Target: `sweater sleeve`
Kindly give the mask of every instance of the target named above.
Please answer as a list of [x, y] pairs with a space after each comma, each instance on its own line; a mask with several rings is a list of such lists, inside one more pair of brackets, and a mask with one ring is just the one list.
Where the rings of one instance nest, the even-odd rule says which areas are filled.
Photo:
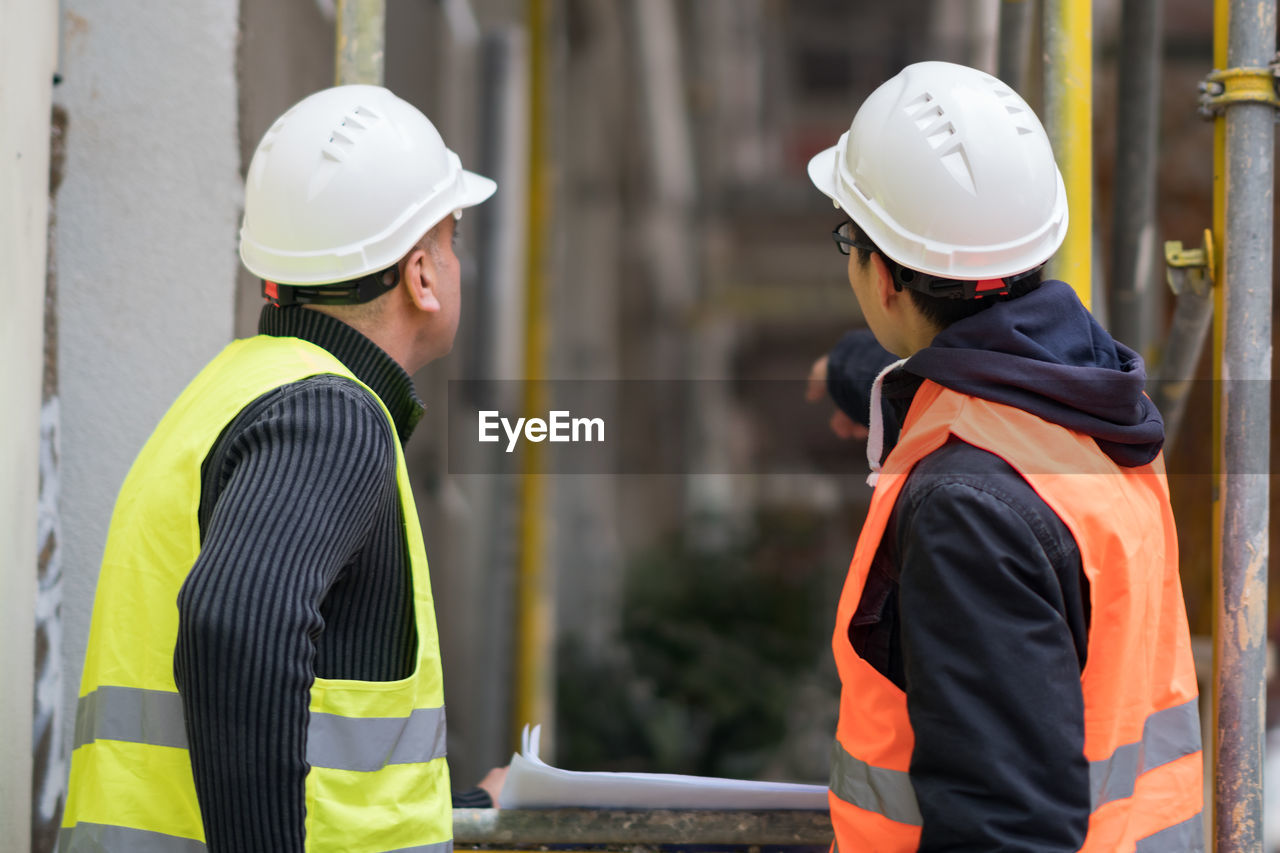
[[879, 344], [869, 329], [859, 329], [846, 333], [828, 355], [827, 380], [828, 394], [837, 407], [856, 422], [865, 426], [869, 423], [871, 389], [875, 379], [882, 369], [898, 359]]
[[352, 382], [334, 377], [317, 377], [280, 388], [235, 420], [222, 437], [221, 470], [205, 476], [203, 481], [223, 483], [204, 531], [202, 550], [178, 596], [179, 626], [174, 658], [175, 676], [184, 706], [196, 789], [210, 852], [304, 850], [304, 796], [306, 727], [316, 639], [324, 629], [320, 608], [326, 592], [367, 539], [375, 507], [386, 489], [395, 489], [395, 460], [390, 425], [374, 399]]
[[1081, 658], [1055, 562], [1079, 565], [1072, 539], [1069, 554], [1049, 554], [1056, 540], [1033, 528], [1035, 516], [1010, 503], [998, 479], [943, 476], [929, 479], [900, 505], [896, 536], [901, 556], [900, 614], [907, 707], [916, 741], [909, 772], [924, 821], [920, 851], [1076, 851], [1084, 843], [1090, 810], [1089, 769], [1083, 755], [1083, 700], [1080, 681]]
[[451, 796], [453, 809], [470, 808], [477, 808], [486, 809], [494, 807], [493, 799], [487, 791], [482, 788], [476, 787], [463, 790], [454, 790]]

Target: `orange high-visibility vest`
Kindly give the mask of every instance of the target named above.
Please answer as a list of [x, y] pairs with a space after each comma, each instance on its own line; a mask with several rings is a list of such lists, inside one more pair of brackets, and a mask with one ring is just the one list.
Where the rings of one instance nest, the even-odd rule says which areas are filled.
[[1018, 472], [1073, 533], [1089, 585], [1091, 611], [1086, 664], [1081, 676], [1084, 705], [1084, 754], [1089, 763], [1092, 809], [1084, 851], [1091, 853], [1179, 853], [1203, 850], [1201, 747], [1196, 682], [1178, 570], [1176, 537], [1162, 457], [1133, 470], [1117, 466], [1092, 440], [1019, 409], [963, 395], [926, 380], [914, 398], [897, 444], [884, 463], [839, 603], [833, 646], [843, 690], [832, 762], [830, 803], [837, 848], [845, 853], [913, 851], [919, 847], [922, 820], [908, 772], [915, 740], [908, 716], [906, 694], [854, 652], [847, 632], [895, 501], [914, 465], [952, 436], [1000, 456]]

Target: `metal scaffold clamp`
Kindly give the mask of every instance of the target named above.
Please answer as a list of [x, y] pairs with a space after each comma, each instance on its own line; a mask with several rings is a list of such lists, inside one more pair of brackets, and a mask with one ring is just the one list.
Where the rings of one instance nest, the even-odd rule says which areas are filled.
[[1168, 282], [1172, 291], [1179, 295], [1188, 292], [1203, 297], [1208, 296], [1215, 278], [1214, 243], [1212, 231], [1205, 228], [1203, 237], [1204, 243], [1201, 248], [1191, 249], [1184, 249], [1181, 241], [1167, 241], [1164, 248]]
[[[1212, 71], [1199, 85], [1199, 114], [1207, 120], [1223, 113], [1227, 106], [1242, 103], [1261, 103], [1280, 109], [1280, 97], [1277, 93], [1277, 78], [1280, 74], [1280, 54], [1267, 67], [1239, 67]], [[1276, 118], [1280, 122], [1280, 111]]]

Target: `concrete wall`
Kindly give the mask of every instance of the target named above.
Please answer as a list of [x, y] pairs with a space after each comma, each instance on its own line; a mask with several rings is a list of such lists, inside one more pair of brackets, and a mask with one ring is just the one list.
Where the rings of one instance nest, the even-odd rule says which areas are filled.
[[[335, 33], [331, 0], [240, 0], [240, 37], [237, 66], [239, 79], [244, 82], [239, 91], [239, 143], [241, 175], [246, 170], [261, 137], [275, 120], [293, 104], [310, 94], [333, 84]], [[236, 338], [256, 334], [263, 301], [258, 280], [240, 266], [237, 272]]]
[[193, 375], [232, 338], [237, 231], [241, 205], [236, 78], [238, 0], [194, 0], [169, 4], [124, 0], [106, 4], [85, 0], [63, 0], [63, 79], [55, 98], [67, 113], [65, 174], [57, 200], [54, 257], [59, 277], [59, 360], [61, 381], [64, 614], [64, 730], [70, 735], [99, 562], [115, 496], [132, 460], [165, 410]]
[[4, 638], [0, 653], [0, 713], [0, 803], [0, 834], [7, 849], [22, 850], [29, 846], [31, 797], [34, 613], [37, 554], [37, 502], [40, 425], [43, 323], [48, 219], [50, 98], [56, 58], [57, 4], [52, 0], [0, 0], [0, 299], [6, 308], [0, 314], [0, 399], [4, 400], [5, 416], [0, 423], [0, 537], [0, 621]]

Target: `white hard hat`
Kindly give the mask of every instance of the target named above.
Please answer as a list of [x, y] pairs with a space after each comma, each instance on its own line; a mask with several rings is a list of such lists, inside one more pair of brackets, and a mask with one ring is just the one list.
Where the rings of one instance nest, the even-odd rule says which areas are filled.
[[246, 268], [261, 279], [281, 284], [318, 285], [350, 280], [390, 267], [403, 257], [434, 225], [456, 211], [483, 202], [497, 189], [494, 181], [463, 169], [457, 155], [446, 147], [435, 127], [421, 112], [383, 87], [349, 84], [320, 91], [299, 102], [276, 121], [258, 145], [247, 172], [244, 219], [241, 230], [240, 256]]
[[905, 267], [943, 278], [963, 280], [997, 279], [1034, 269], [1048, 260], [1063, 242], [1069, 222], [1065, 187], [1044, 128], [1026, 102], [1000, 80], [976, 69], [935, 60], [910, 65], [875, 90], [856, 113], [850, 128], [835, 145], [811, 158], [807, 169], [812, 182], [841, 208], [888, 257]]

